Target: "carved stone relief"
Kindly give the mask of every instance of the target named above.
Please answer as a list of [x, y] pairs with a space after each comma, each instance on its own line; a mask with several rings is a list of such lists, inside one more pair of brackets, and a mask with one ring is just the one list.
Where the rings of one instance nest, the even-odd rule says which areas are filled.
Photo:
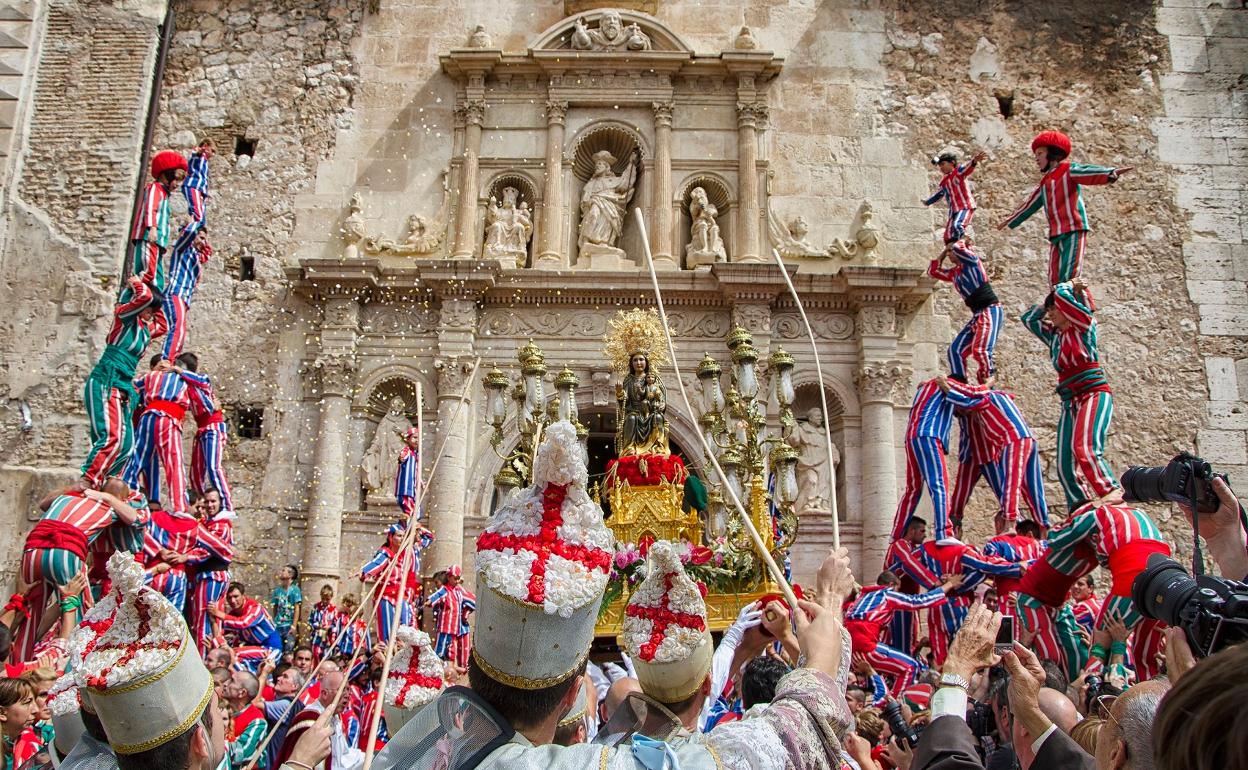
[[436, 329], [439, 315], [438, 311], [422, 303], [408, 302], [397, 302], [393, 303], [370, 304], [361, 311], [361, 330], [366, 333], [379, 334], [395, 334], [410, 335], [431, 333]]
[[442, 302], [439, 318], [439, 325], [442, 330], [463, 331], [470, 331], [475, 329], [477, 323], [478, 309], [475, 301], [470, 299], [459, 299], [445, 298]]
[[[845, 340], [852, 337], [854, 329], [853, 319], [845, 314], [816, 314], [809, 317], [812, 328], [819, 339]], [[797, 313], [780, 312], [772, 315], [773, 334], [781, 339], [795, 339], [807, 337], [806, 329]]]
[[863, 403], [882, 402], [895, 403], [899, 392], [908, 386], [911, 370], [898, 361], [872, 362], [864, 363], [855, 375], [855, 383]]
[[[457, 398], [463, 393], [472, 373], [472, 361], [455, 357], [437, 359], [432, 363], [437, 375], [438, 398]], [[469, 400], [471, 400], [471, 391], [469, 391]]]
[[638, 51], [651, 50], [651, 39], [635, 23], [625, 27], [618, 12], [607, 9], [600, 18], [596, 28], [588, 28], [582, 19], [577, 19], [570, 39], [570, 46], [575, 50], [612, 52], [621, 51]]
[[868, 306], [858, 309], [858, 325], [860, 333], [865, 336], [874, 336], [893, 335], [895, 331], [895, 320], [896, 316], [895, 309], [890, 306]]
[[[406, 233], [402, 240], [397, 241], [378, 235], [365, 235], [358, 239], [360, 248], [368, 254], [390, 254], [396, 256], [412, 256], [432, 254], [439, 249], [444, 240], [449, 209], [449, 185], [448, 181], [449, 169], [444, 169], [441, 176], [442, 184], [442, 202], [432, 221], [414, 213], [407, 218]], [[357, 193], [353, 200], [353, 207], [356, 202]]]
[[504, 260], [509, 266], [524, 267], [527, 258], [528, 242], [533, 230], [532, 212], [529, 207], [529, 201], [519, 200], [519, 189], [509, 186], [502, 190], [503, 198], [501, 202], [491, 194], [487, 208], [483, 258]]
[[732, 317], [735, 324], [743, 327], [753, 334], [769, 334], [771, 330], [771, 316], [770, 309], [767, 305], [759, 304], [735, 304], [732, 310]]

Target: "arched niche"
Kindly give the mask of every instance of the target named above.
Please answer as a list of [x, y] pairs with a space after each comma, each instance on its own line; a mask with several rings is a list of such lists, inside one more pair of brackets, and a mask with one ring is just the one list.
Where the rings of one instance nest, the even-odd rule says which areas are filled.
[[[423, 411], [427, 419], [437, 407], [428, 384], [420, 374], [405, 366], [382, 367], [364, 377], [358, 390], [353, 408], [353, 430], [349, 438], [349, 466], [356, 469], [354, 488], [358, 494], [358, 509], [370, 509], [393, 505], [394, 465], [401, 442], [395, 432], [420, 424], [421, 400], [418, 396], [418, 382], [423, 395]], [[431, 449], [430, 432], [427, 428], [421, 442], [422, 453]], [[399, 406], [397, 413], [392, 413], [392, 406]], [[348, 492], [348, 507], [352, 498]]]
[[517, 267], [523, 267], [532, 263], [533, 249], [538, 235], [537, 228], [540, 218], [538, 213], [541, 203], [539, 187], [533, 178], [525, 172], [514, 170], [506, 170], [497, 174], [484, 186], [480, 204], [487, 213], [483, 215], [484, 230], [481, 239], [483, 256], [488, 234], [488, 207], [491, 196], [501, 202], [504, 198], [504, 190], [510, 187], [518, 191], [517, 205], [527, 204], [534, 227], [526, 244], [526, 254], [524, 262]]
[[[530, 50], [570, 50], [572, 36], [578, 22], [590, 28], [596, 28], [605, 14], [609, 12], [617, 13], [624, 27], [636, 24], [651, 41], [650, 51], [693, 53], [693, 49], [686, 43], [667, 25], [650, 15], [636, 11], [621, 9], [592, 9], [565, 18], [541, 33], [530, 46]], [[627, 55], [646, 55], [647, 51], [626, 51]]]
[[[691, 240], [693, 219], [690, 209], [693, 191], [700, 187], [705, 190], [708, 200], [717, 210], [716, 222], [720, 230], [720, 235], [725, 247], [726, 255], [730, 258], [733, 252], [732, 235], [735, 230], [736, 208], [735, 194], [729, 183], [720, 175], [708, 172], [700, 172], [686, 177], [676, 189], [674, 204], [679, 207], [679, 221], [676, 253], [684, 257]], [[696, 265], [685, 265], [692, 268]]]
[[[652, 154], [643, 136], [633, 127], [621, 122], [607, 119], [590, 123], [575, 135], [568, 144], [568, 155], [572, 158], [568, 204], [570, 244], [578, 244], [577, 263], [581, 262], [578, 243], [581, 221], [580, 203], [586, 183], [592, 178], [595, 170], [595, 154], [605, 150], [613, 155], [612, 174], [619, 175], [626, 169], [636, 151], [640, 151], [640, 174], [635, 183], [634, 192], [626, 208], [640, 207], [645, 208], [649, 205], [648, 186], [640, 177], [648, 173]], [[641, 246], [635, 223], [627, 215], [622, 222], [621, 234], [615, 246], [625, 251], [630, 258], [639, 259]]]

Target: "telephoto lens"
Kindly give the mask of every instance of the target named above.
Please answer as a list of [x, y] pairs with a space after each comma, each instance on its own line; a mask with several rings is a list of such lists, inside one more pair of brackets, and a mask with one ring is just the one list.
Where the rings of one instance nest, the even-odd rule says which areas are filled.
[[919, 739], [918, 735], [906, 722], [901, 712], [901, 704], [895, 700], [890, 702], [882, 709], [882, 717], [889, 726], [893, 734], [906, 741], [911, 748], [915, 747]]

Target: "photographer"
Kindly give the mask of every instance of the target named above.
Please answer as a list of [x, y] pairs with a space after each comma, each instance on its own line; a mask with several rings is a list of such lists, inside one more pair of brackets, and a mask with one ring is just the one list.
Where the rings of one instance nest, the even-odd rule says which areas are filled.
[[[1248, 580], [1248, 543], [1240, 518], [1240, 504], [1230, 487], [1221, 477], [1215, 477], [1210, 483], [1220, 503], [1216, 512], [1202, 514], [1199, 521], [1200, 535], [1205, 541], [1210, 555], [1224, 577], [1237, 580]], [[1192, 524], [1193, 516], [1190, 505], [1186, 503], [1177, 503], [1178, 508], [1183, 512], [1188, 522]]]

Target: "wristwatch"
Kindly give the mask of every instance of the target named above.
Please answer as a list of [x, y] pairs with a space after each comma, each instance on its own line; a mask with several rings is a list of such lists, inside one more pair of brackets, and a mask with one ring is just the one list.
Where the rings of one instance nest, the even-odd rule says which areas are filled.
[[964, 677], [958, 674], [950, 673], [943, 673], [939, 680], [940, 687], [957, 687], [965, 691], [969, 692], [970, 686], [970, 682]]

